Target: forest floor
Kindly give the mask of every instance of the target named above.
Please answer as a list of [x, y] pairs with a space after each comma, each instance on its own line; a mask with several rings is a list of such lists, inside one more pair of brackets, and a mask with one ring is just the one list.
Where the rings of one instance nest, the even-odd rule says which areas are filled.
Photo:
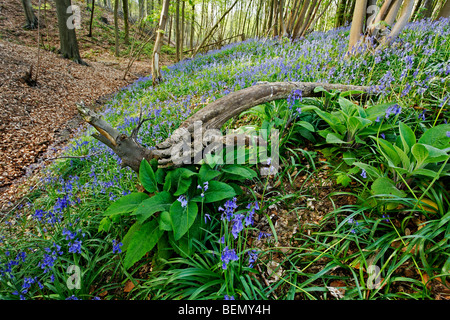
[[[0, 187], [0, 210], [7, 208], [18, 199], [18, 189], [29, 176], [45, 165], [45, 160], [56, 156], [65, 144], [81, 125], [76, 109], [76, 103], [81, 101], [90, 106], [101, 106], [112, 94], [150, 72], [150, 61], [147, 56], [143, 56], [133, 64], [125, 81], [123, 77], [128, 63], [128, 57], [115, 57], [111, 50], [110, 35], [90, 38], [86, 37], [90, 12], [82, 7], [82, 27], [77, 33], [81, 57], [89, 66], [83, 66], [61, 57], [56, 52], [59, 45], [59, 39], [55, 9], [47, 4], [46, 10], [40, 13], [45, 25], [41, 30], [40, 50], [38, 50], [37, 30], [25, 30], [23, 26], [25, 19], [21, 2], [1, 0], [0, 5]], [[113, 15], [100, 7], [95, 8], [108, 22], [107, 27], [113, 23]], [[37, 80], [35, 84], [26, 83], [26, 74], [30, 72], [32, 67], [31, 81]], [[164, 55], [161, 64], [166, 65], [171, 64], [170, 57]], [[35, 14], [38, 15], [38, 1], [33, 1]], [[93, 34], [105, 32], [93, 29]]]

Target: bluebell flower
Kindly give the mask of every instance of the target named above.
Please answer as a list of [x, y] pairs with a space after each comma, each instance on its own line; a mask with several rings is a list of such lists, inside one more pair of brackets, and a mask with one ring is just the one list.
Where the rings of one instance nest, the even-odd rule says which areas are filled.
[[363, 169], [362, 168], [361, 177], [363, 178], [367, 178], [367, 174], [365, 170]]
[[224, 296], [224, 300], [235, 300], [234, 296], [230, 295], [232, 296], [226, 295]]
[[237, 202], [237, 198], [235, 197], [231, 200], [227, 200], [224, 205], [225, 208], [221, 207], [218, 208], [218, 211], [222, 211], [223, 212], [221, 218], [222, 220], [226, 220], [230, 221], [231, 220], [235, 210], [238, 207], [236, 203]]
[[66, 298], [65, 300], [81, 300], [74, 295], [71, 295], [71, 296]]
[[211, 218], [209, 214], [205, 213], [204, 217], [205, 225], [207, 222], [207, 218], [210, 222], [211, 220]]
[[122, 252], [121, 247], [123, 245], [122, 243], [117, 241], [114, 239], [112, 240], [113, 246], [112, 252], [115, 254], [116, 253], [120, 253]]
[[267, 232], [260, 231], [259, 235], [258, 236], [257, 240], [260, 240], [264, 238], [270, 237], [272, 235], [269, 233], [265, 233]]
[[232, 220], [233, 225], [232, 226], [232, 230], [231, 232], [236, 240], [239, 234], [244, 228], [242, 221], [242, 219], [245, 217], [241, 214], [235, 214]]
[[75, 240], [73, 243], [69, 242], [69, 248], [68, 252], [75, 253], [81, 253], [81, 247], [82, 241], [80, 240]]
[[254, 263], [256, 262], [258, 255], [256, 251], [257, 250], [252, 250], [248, 252], [249, 258], [249, 265], [247, 265], [251, 268], [252, 268]]
[[223, 270], [227, 269], [227, 267], [228, 263], [232, 261], [236, 261], [239, 259], [234, 249], [228, 249], [228, 246], [226, 246], [223, 251], [221, 257], [221, 261], [223, 262], [222, 267]]
[[450, 139], [450, 131], [446, 131], [446, 137], [449, 137]]
[[186, 207], [188, 203], [187, 199], [186, 201], [186, 196], [184, 195], [180, 195], [182, 196], [179, 196], [177, 200], [180, 202], [182, 207]]

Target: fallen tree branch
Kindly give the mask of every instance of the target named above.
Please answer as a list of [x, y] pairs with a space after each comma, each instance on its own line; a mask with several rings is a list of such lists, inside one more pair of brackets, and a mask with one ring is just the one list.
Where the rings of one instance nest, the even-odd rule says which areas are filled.
[[[188, 159], [193, 158], [207, 146], [203, 144], [192, 146], [193, 141], [204, 141], [204, 135], [207, 130], [214, 129], [219, 130], [228, 120], [253, 107], [264, 103], [287, 98], [295, 90], [300, 90], [302, 97], [320, 97], [322, 92], [314, 92], [315, 88], [322, 87], [328, 91], [336, 90], [341, 91], [359, 91], [351, 96], [364, 98], [371, 94], [369, 87], [348, 85], [306, 82], [266, 82], [231, 93], [207, 105], [185, 121], [164, 141], [151, 150], [144, 147], [137, 143], [134, 136], [129, 136], [120, 133], [106, 122], [99, 115], [82, 104], [77, 104], [78, 111], [86, 122], [95, 127], [99, 133], [92, 136], [110, 147], [122, 160], [122, 166], [127, 166], [138, 173], [140, 162], [144, 159], [150, 160], [156, 157], [160, 166], [177, 165]], [[176, 148], [186, 142], [193, 152], [186, 154], [180, 154]]]

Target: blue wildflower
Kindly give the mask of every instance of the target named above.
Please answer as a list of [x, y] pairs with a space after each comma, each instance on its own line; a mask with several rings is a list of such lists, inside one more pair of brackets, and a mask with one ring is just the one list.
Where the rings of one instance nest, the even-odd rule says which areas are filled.
[[228, 249], [228, 246], [226, 246], [223, 251], [221, 257], [221, 261], [223, 262], [222, 267], [223, 270], [227, 269], [227, 267], [228, 263], [232, 261], [236, 261], [239, 259], [234, 249]]
[[182, 207], [186, 207], [188, 203], [187, 199], [186, 201], [186, 196], [184, 195], [180, 195], [182, 196], [179, 196], [177, 200], [180, 202]]
[[365, 170], [363, 169], [362, 168], [361, 177], [363, 178], [367, 178], [367, 174]]
[[114, 239], [113, 241], [112, 239], [113, 247], [112, 252], [115, 253], [120, 253], [122, 252], [121, 247], [123, 245], [122, 243], [117, 241]]

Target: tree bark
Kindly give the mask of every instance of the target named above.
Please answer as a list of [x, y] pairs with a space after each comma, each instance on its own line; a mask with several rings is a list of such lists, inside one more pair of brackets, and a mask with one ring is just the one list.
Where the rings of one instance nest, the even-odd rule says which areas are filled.
[[[322, 96], [321, 92], [315, 93], [314, 89], [320, 86], [328, 91], [333, 90], [347, 91], [352, 90], [363, 92], [352, 95], [363, 98], [371, 94], [368, 87], [324, 83], [282, 82], [261, 83], [254, 86], [231, 93], [209, 104], [182, 123], [165, 141], [159, 144], [152, 150], [145, 148], [136, 142], [136, 136], [143, 119], [139, 121], [138, 127], [134, 129], [131, 135], [121, 134], [116, 129], [112, 127], [97, 114], [81, 104], [77, 105], [78, 110], [85, 121], [96, 128], [98, 132], [92, 136], [105, 144], [115, 152], [122, 160], [122, 166], [127, 166], [139, 173], [140, 162], [144, 159], [150, 160], [156, 158], [160, 166], [180, 165], [189, 161], [194, 157], [194, 164], [198, 155], [202, 153], [205, 147], [203, 141], [206, 130], [213, 129], [220, 130], [228, 120], [253, 107], [264, 103], [287, 98], [295, 90], [301, 90], [303, 97], [315, 97]], [[187, 154], [178, 152], [179, 146], [186, 142], [192, 151]], [[195, 144], [194, 141], [200, 141], [200, 144]], [[199, 131], [198, 125], [202, 126]]]
[[119, 35], [118, 18], [118, 14], [119, 0], [115, 0], [114, 3], [114, 20], [115, 44], [115, 56], [118, 57], [119, 55]]
[[361, 35], [363, 32], [363, 25], [365, 20], [367, 4], [367, 0], [360, 0], [356, 1], [350, 33], [349, 45], [348, 49], [348, 53], [352, 53], [351, 52], [357, 44], [360, 39]]
[[128, 0], [122, 0], [123, 6], [124, 25], [124, 31], [125, 33], [124, 38], [124, 42], [127, 46], [129, 43], [129, 15], [128, 4]]
[[77, 39], [76, 37], [75, 28], [68, 28], [68, 21], [70, 20], [72, 13], [66, 13], [70, 5], [71, 7], [71, 0], [56, 0], [56, 9], [57, 13], [59, 34], [60, 42], [60, 51], [61, 55], [65, 58], [70, 59], [79, 64], [86, 65], [86, 63], [82, 60], [79, 52]]
[[175, 23], [175, 32], [176, 42], [176, 62], [180, 61], [180, 0], [176, 0], [176, 4]]
[[236, 0], [229, 8], [221, 17], [216, 23], [210, 30], [199, 45], [197, 47], [192, 55], [194, 57], [198, 52], [201, 47], [203, 47], [206, 42], [217, 28], [221, 22], [225, 17], [232, 9], [236, 4], [239, 0]]
[[26, 20], [26, 24], [24, 27], [27, 29], [36, 29], [38, 25], [38, 20], [33, 11], [32, 7], [31, 0], [22, 0], [22, 3], [24, 10]]
[[305, 16], [311, 1], [309, 0], [304, 0], [302, 8], [295, 24], [294, 27], [292, 38], [294, 39], [297, 38], [299, 32], [302, 25], [304, 21], [304, 18]]
[[447, 18], [450, 17], [450, 0], [447, 0], [444, 4], [439, 13], [437, 17], [437, 19], [443, 18]]
[[168, 14], [170, 0], [164, 0], [163, 3], [160, 19], [158, 29], [156, 32], [157, 34], [154, 46], [154, 51], [153, 49], [151, 68], [152, 66], [152, 81], [154, 86], [162, 80], [161, 73], [159, 65], [159, 60], [162, 42], [166, 22]]
[[91, 12], [90, 23], [88, 37], [92, 37], [92, 29], [94, 14], [95, 4], [95, 0], [92, 0], [92, 7]]
[[[382, 39], [379, 48], [389, 45], [392, 41], [396, 39], [408, 22], [411, 16], [414, 5], [414, 0], [406, 0], [403, 5], [402, 11], [400, 16], [389, 34]], [[389, 17], [389, 13], [386, 19], [386, 21]], [[393, 14], [394, 17], [397, 14]], [[389, 23], [388, 21], [385, 22]], [[393, 20], [392, 23], [394, 22]]]

